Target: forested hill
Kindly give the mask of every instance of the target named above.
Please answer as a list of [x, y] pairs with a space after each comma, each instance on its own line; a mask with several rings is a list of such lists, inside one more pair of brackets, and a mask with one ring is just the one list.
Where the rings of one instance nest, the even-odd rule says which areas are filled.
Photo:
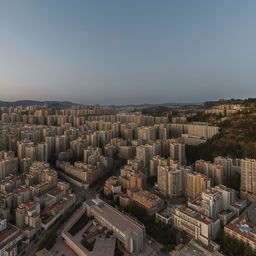
[[196, 146], [187, 146], [187, 158], [191, 163], [198, 159], [211, 160], [216, 156], [228, 156], [242, 158], [247, 157], [252, 158], [256, 158], [256, 109], [254, 103], [249, 109], [240, 113], [234, 114], [230, 119], [223, 121], [219, 121], [219, 125], [221, 128], [220, 133], [216, 135], [211, 139], [207, 143]]

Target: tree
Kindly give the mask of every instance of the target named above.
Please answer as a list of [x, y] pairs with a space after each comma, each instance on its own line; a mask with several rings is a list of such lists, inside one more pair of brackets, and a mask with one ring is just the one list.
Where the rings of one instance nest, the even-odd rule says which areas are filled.
[[231, 175], [228, 179], [226, 183], [227, 186], [236, 190], [239, 190], [240, 189], [240, 185], [241, 175], [238, 173], [234, 173], [236, 174]]
[[255, 252], [254, 254], [251, 248], [247, 243], [244, 248], [244, 251], [243, 255], [246, 256], [255, 256]]
[[155, 176], [149, 176], [147, 179], [148, 184], [152, 186], [157, 182], [157, 177]]

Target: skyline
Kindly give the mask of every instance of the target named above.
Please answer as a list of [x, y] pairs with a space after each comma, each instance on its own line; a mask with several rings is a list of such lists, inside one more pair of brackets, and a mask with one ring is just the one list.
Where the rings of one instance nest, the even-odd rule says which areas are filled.
[[200, 102], [225, 98], [245, 98], [255, 96], [255, 87], [256, 75], [254, 68], [256, 61], [256, 35], [255, 31], [256, 19], [254, 13], [256, 1], [246, 1], [246, 5], [240, 1], [182, 1], [113, 1], [61, 1], [26, 1], [2, 1], [0, 12], [0, 75], [1, 101], [13, 101], [22, 99], [37, 100], [65, 100], [83, 104], [117, 105], [174, 102]]

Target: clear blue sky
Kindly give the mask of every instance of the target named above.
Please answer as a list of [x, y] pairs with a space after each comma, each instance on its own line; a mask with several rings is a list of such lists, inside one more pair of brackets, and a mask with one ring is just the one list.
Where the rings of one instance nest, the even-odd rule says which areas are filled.
[[32, 99], [37, 100], [67, 100], [88, 104], [160, 103], [165, 102], [200, 102], [206, 100], [225, 98], [240, 98], [256, 96], [256, 0], [166, 0], [89, 0], [2, 0], [0, 4], [0, 100]]

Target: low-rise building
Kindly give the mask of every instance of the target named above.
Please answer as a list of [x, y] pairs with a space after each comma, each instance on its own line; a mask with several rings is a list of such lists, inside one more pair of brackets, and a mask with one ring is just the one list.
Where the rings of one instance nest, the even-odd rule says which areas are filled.
[[76, 180], [90, 184], [92, 183], [100, 177], [104, 173], [104, 169], [102, 165], [96, 166], [80, 162], [75, 162], [74, 166], [73, 164], [72, 166], [69, 162], [59, 161], [59, 159], [56, 163], [57, 167], [61, 169], [64, 173], [76, 179]]
[[161, 211], [157, 212], [155, 218], [156, 223], [161, 223], [166, 224], [168, 225], [173, 223], [173, 214], [176, 208], [178, 208], [182, 205], [176, 204], [171, 204], [169, 205]]
[[142, 190], [132, 194], [132, 198], [133, 202], [134, 202], [145, 209], [149, 215], [153, 215], [154, 214], [158, 211], [162, 209], [164, 205], [164, 201], [161, 198], [154, 194], [146, 190]]
[[220, 228], [220, 220], [218, 219], [215, 220], [207, 217], [184, 205], [175, 210], [174, 215], [174, 226], [179, 229], [184, 231], [190, 236], [206, 245], [209, 245], [210, 241], [215, 239], [217, 235]]
[[113, 231], [114, 234], [124, 246], [127, 251], [131, 253], [138, 253], [143, 251], [145, 239], [145, 229], [144, 225], [139, 223], [115, 209], [100, 199], [95, 199], [84, 202], [84, 205], [88, 216], [92, 216], [102, 225]]
[[46, 230], [62, 215], [75, 203], [75, 198], [76, 200], [75, 194], [67, 194], [57, 203], [54, 205], [50, 207], [45, 208], [42, 213], [42, 228], [44, 228]]
[[148, 215], [153, 215], [164, 207], [164, 201], [158, 196], [146, 190], [135, 191], [133, 190], [127, 190], [127, 194], [121, 194], [119, 198], [120, 200], [120, 204], [124, 207], [130, 204], [131, 203], [133, 203], [145, 209]]
[[104, 194], [107, 195], [116, 194], [120, 194], [121, 192], [121, 184], [118, 177], [114, 176], [109, 177], [105, 182], [104, 187]]
[[19, 228], [18, 228], [11, 224], [7, 223], [6, 219], [0, 219], [0, 256], [15, 256], [18, 254], [17, 249], [17, 244], [23, 239], [23, 235]]

